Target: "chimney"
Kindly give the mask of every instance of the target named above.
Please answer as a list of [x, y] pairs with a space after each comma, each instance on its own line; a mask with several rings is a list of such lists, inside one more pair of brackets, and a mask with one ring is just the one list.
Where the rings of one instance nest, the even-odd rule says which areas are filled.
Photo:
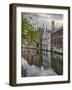
[[56, 30], [55, 29], [55, 21], [52, 21], [52, 31]]

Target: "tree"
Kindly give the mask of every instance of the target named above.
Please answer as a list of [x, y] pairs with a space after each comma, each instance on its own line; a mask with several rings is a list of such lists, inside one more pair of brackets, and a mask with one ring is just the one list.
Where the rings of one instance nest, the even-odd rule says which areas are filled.
[[38, 42], [42, 36], [42, 33], [35, 30], [35, 28], [31, 23], [29, 19], [29, 14], [27, 13], [22, 13], [22, 15], [21, 13], [22, 17], [21, 21], [22, 20], [21, 30], [22, 34], [21, 32], [22, 42], [24, 43], [33, 44], [31, 43]]

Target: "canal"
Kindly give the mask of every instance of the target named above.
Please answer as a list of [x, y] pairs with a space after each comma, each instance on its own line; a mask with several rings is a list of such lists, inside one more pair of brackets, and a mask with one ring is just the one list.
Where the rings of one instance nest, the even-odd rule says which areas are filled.
[[62, 75], [63, 73], [63, 53], [49, 50], [38, 49], [34, 48], [26, 48], [26, 47], [22, 49], [22, 53], [21, 57], [22, 55], [21, 61], [21, 65], [22, 63], [21, 68], [21, 76], [24, 77], [39, 76], [47, 76], [58, 75]]

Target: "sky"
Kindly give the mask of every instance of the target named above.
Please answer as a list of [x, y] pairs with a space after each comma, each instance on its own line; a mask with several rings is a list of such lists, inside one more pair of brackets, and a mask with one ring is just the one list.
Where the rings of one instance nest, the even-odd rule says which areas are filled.
[[28, 18], [32, 24], [36, 27], [39, 26], [37, 27], [42, 27], [44, 24], [44, 27], [48, 27], [46, 28], [51, 29], [51, 24], [52, 26], [51, 22], [54, 21], [55, 23], [55, 27], [58, 28], [62, 26], [63, 26], [63, 15], [62, 14], [58, 14], [44, 13], [45, 14], [41, 13], [26, 13], [28, 14]]

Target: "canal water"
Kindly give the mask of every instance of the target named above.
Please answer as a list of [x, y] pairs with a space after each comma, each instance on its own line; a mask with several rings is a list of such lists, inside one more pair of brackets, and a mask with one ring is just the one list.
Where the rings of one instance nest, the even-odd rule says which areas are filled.
[[32, 49], [25, 48], [22, 53], [21, 64], [21, 76], [24, 77], [29, 77], [33, 76], [31, 77], [36, 76], [47, 76], [58, 75], [62, 75], [63, 73], [63, 57], [62, 53], [52, 52], [44, 50], [40, 50]]
[[46, 76], [57, 75], [55, 71], [54, 73], [54, 70], [51, 68], [46, 68], [45, 70], [43, 66], [39, 67], [35, 65], [24, 64], [22, 65], [22, 69], [23, 73], [22, 71], [22, 77], [26, 77], [37, 76]]

